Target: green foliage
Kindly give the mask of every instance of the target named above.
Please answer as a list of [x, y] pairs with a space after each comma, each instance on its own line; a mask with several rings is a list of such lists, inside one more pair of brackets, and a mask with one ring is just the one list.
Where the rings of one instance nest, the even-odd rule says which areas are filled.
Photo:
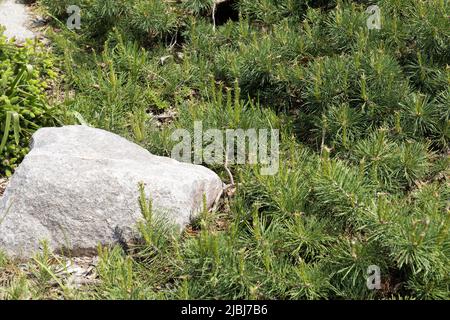
[[183, 3], [183, 7], [192, 12], [195, 14], [198, 14], [206, 12], [212, 9], [212, 8], [214, 4], [214, 0], [194, 0], [190, 1], [184, 1]]
[[53, 57], [44, 46], [36, 42], [28, 41], [23, 47], [18, 47], [12, 42], [8, 42], [0, 29], [0, 150], [1, 159], [0, 166], [0, 174], [10, 175], [21, 161], [28, 151], [28, 144], [32, 133], [40, 127], [55, 125], [61, 113], [59, 109], [51, 107], [48, 103], [46, 92], [57, 76]]
[[47, 9], [48, 13], [58, 19], [59, 23], [65, 26], [65, 22], [69, 15], [66, 10], [71, 5], [76, 5], [80, 8], [81, 28], [83, 34], [89, 37], [91, 42], [96, 43], [100, 43], [106, 39], [108, 34], [118, 29], [128, 33], [135, 39], [145, 43], [151, 43], [166, 36], [175, 34], [180, 24], [175, 13], [167, 2], [156, 0], [78, 0], [69, 3], [65, 0], [57, 1], [40, 0], [41, 5]]
[[[62, 296], [108, 299], [449, 299], [449, 160], [449, 11], [449, 1], [380, 0], [371, 2], [381, 6], [382, 24], [381, 30], [367, 30], [366, 1], [306, 1], [240, 0], [235, 5], [240, 20], [212, 26], [212, 1], [79, 1], [83, 10], [82, 30], [49, 34], [63, 60], [67, 89], [75, 93], [63, 102], [68, 110], [93, 126], [104, 128], [128, 137], [156, 154], [169, 156], [174, 145], [171, 135], [175, 129], [194, 130], [194, 121], [202, 121], [203, 129], [280, 129], [280, 168], [275, 176], [263, 176], [258, 165], [234, 165], [206, 164], [228, 182], [230, 169], [236, 184], [215, 212], [202, 211], [198, 221], [180, 233], [152, 210], [150, 197], [140, 186], [143, 219], [138, 225], [142, 238], [130, 248], [99, 248], [99, 284], [82, 291], [67, 291], [63, 281], [58, 289]], [[41, 260], [35, 273], [37, 284], [30, 282], [21, 274], [4, 288], [8, 298], [28, 297], [36, 292], [45, 297], [45, 281], [53, 277], [47, 259]], [[367, 270], [373, 264], [381, 269], [382, 289], [367, 289]], [[46, 8], [64, 22], [64, 2], [42, 1]], [[8, 141], [15, 141], [12, 130]]]

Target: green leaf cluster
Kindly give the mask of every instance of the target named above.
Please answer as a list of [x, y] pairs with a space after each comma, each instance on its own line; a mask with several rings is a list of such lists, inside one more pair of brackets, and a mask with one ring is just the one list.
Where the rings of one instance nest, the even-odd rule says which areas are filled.
[[48, 102], [47, 93], [57, 76], [54, 59], [49, 51], [42, 44], [29, 40], [21, 47], [16, 46], [12, 41], [8, 41], [0, 29], [0, 157], [0, 173], [9, 176], [21, 161], [28, 151], [29, 139], [34, 131], [43, 126], [50, 126], [56, 123], [60, 113], [58, 109], [51, 107]]

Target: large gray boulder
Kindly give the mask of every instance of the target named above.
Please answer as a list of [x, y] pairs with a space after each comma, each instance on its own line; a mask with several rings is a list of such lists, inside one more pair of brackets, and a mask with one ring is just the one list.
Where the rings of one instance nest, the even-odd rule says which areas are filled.
[[19, 258], [27, 258], [39, 250], [41, 240], [47, 240], [51, 250], [66, 250], [76, 254], [94, 253], [98, 244], [106, 245], [131, 241], [136, 237], [136, 224], [142, 217], [139, 206], [139, 183], [144, 182], [146, 194], [153, 200], [154, 214], [160, 215], [175, 225], [183, 228], [203, 209], [203, 197], [206, 196], [207, 207], [211, 207], [222, 191], [223, 185], [220, 179], [213, 171], [201, 166], [183, 163], [172, 159], [153, 155], [139, 146], [121, 137], [106, 131], [85, 126], [68, 126], [59, 128], [42, 128], [33, 135], [31, 150], [13, 176], [0, 202], [0, 250], [5, 251], [8, 255]]

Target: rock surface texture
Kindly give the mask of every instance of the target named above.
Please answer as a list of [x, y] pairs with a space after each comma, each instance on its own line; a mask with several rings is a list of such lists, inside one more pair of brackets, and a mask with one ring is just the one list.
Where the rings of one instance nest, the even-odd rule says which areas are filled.
[[184, 228], [203, 208], [203, 195], [205, 195], [208, 207], [212, 206], [223, 190], [223, 185], [220, 179], [213, 171], [201, 166], [183, 163], [172, 159], [153, 155], [139, 146], [121, 137], [109, 132], [84, 126], [67, 126], [59, 128], [42, 128], [33, 135], [32, 148], [11, 179], [0, 202], [0, 249], [12, 257], [27, 258], [40, 249], [40, 240], [47, 240], [50, 248], [58, 251], [65, 249], [75, 254], [94, 253], [98, 244], [106, 245], [131, 241], [136, 235], [136, 224], [142, 216], [139, 207], [139, 183], [144, 182], [146, 195], [152, 199], [154, 214], [160, 215], [174, 224]]

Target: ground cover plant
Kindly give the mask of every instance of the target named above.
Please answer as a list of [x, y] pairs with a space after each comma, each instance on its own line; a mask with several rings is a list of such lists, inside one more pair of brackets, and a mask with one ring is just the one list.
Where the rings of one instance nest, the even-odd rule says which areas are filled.
[[[147, 200], [151, 195], [141, 194], [141, 207], [145, 222], [139, 226], [143, 242], [131, 248], [99, 248], [98, 282], [78, 288], [71, 287], [57, 273], [61, 259], [45, 252], [30, 262], [26, 273], [7, 257], [0, 254], [0, 298], [175, 299], [449, 299], [450, 226], [448, 177], [449, 173], [450, 59], [450, 4], [446, 1], [385, 0], [375, 1], [241, 0], [218, 5], [209, 0], [166, 2], [147, 0], [92, 0], [68, 1], [82, 8], [82, 29], [69, 31], [65, 26], [67, 1], [38, 1], [41, 6], [52, 18], [48, 33], [61, 74], [55, 87], [63, 98], [51, 100], [51, 107], [65, 113], [56, 117], [61, 123], [84, 123], [109, 130], [132, 140], [158, 155], [169, 156], [175, 142], [169, 138], [175, 128], [193, 130], [194, 121], [202, 121], [204, 128], [277, 128], [281, 135], [279, 172], [273, 176], [261, 175], [258, 165], [210, 165], [229, 184], [231, 175], [235, 183], [216, 210], [205, 213], [181, 235], [155, 217]], [[26, 68], [32, 55], [24, 49], [16, 49], [0, 39], [0, 70], [7, 70], [5, 93], [13, 92], [16, 81], [22, 88], [13, 102], [0, 110], [6, 149], [10, 151], [17, 143], [24, 148], [27, 135], [17, 137], [13, 127], [17, 116], [8, 110], [16, 104], [20, 111], [43, 106], [36, 97], [46, 94], [41, 87], [35, 88], [31, 77], [53, 79], [52, 73]], [[381, 11], [381, 30], [367, 28], [367, 6], [377, 4]], [[367, 268], [375, 265], [381, 269], [381, 289], [371, 291], [367, 286]], [[10, 49], [18, 52], [20, 59], [3, 58]], [[28, 123], [27, 112], [21, 113], [19, 123]], [[1, 160], [11, 156], [5, 150]], [[11, 97], [0, 90], [0, 97]], [[3, 164], [2, 170], [15, 169]]]
[[0, 174], [10, 176], [28, 150], [28, 146], [31, 135], [37, 128], [56, 124], [61, 113], [56, 108], [52, 108], [48, 103], [45, 92], [51, 83], [55, 80], [56, 74], [52, 58], [42, 44], [30, 41], [20, 48], [16, 47], [13, 42], [7, 40], [0, 27], [0, 117], [1, 121], [0, 132], [0, 152], [1, 156], [0, 169]]

